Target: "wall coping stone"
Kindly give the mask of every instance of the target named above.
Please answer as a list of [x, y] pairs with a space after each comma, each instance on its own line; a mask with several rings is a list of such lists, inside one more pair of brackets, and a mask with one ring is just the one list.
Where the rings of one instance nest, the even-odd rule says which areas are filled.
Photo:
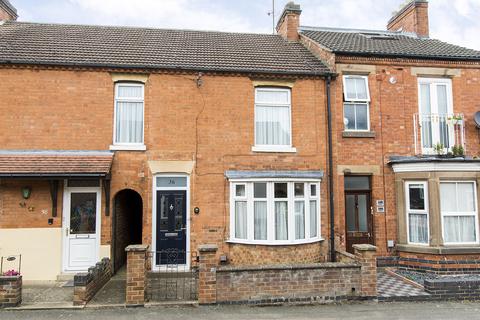
[[198, 251], [201, 252], [216, 252], [218, 250], [218, 246], [214, 244], [204, 244], [206, 245], [201, 245], [198, 247]]
[[125, 251], [130, 252], [146, 252], [148, 250], [149, 246], [149, 245], [138, 244], [136, 245], [130, 245], [126, 247]]
[[254, 271], [280, 270], [291, 270], [314, 269], [325, 269], [348, 268], [359, 268], [362, 266], [357, 263], [336, 263], [329, 262], [325, 263], [299, 264], [283, 264], [252, 266], [221, 266], [217, 268], [216, 272], [231, 272]]
[[357, 250], [360, 251], [376, 251], [377, 249], [377, 247], [369, 244], [354, 244], [352, 247]]
[[438, 254], [471, 254], [480, 253], [480, 246], [447, 246], [449, 247], [440, 246], [432, 247], [418, 246], [406, 244], [397, 244], [396, 247], [398, 251], [405, 252], [417, 253]]

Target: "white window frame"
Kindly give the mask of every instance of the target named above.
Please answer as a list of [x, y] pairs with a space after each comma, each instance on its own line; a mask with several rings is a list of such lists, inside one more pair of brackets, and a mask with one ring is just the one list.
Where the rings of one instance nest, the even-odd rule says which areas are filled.
[[[370, 123], [370, 98], [369, 87], [368, 76], [358, 75], [343, 75], [342, 79], [343, 87], [343, 119], [345, 119], [345, 105], [357, 105], [362, 104], [366, 105], [367, 111], [367, 129], [348, 129], [344, 122], [344, 131], [349, 132], [370, 132], [371, 128]], [[363, 79], [365, 83], [366, 87], [367, 99], [355, 99], [347, 98], [346, 84], [346, 80], [351, 78], [356, 79]]]
[[[137, 150], [142, 151], [147, 149], [144, 143], [145, 129], [145, 96], [144, 92], [145, 90], [145, 86], [143, 83], [131, 82], [116, 82], [114, 90], [114, 107], [113, 130], [113, 143], [110, 147], [110, 150]], [[134, 143], [116, 142], [117, 114], [117, 102], [141, 102], [143, 107], [142, 118], [143, 127], [142, 130], [142, 141], [138, 143]], [[129, 87], [141, 87], [142, 94], [142, 98], [118, 98], [118, 86]]]
[[[234, 179], [230, 180], [230, 238], [227, 242], [234, 243], [261, 245], [289, 245], [304, 244], [322, 241], [321, 230], [321, 188], [320, 180], [314, 179], [274, 179], [260, 178], [258, 179]], [[263, 182], [267, 183], [267, 240], [254, 240], [254, 203], [253, 184], [256, 182]], [[274, 183], [287, 183], [288, 187], [288, 240], [275, 240], [275, 212], [274, 203], [276, 199], [274, 197]], [[243, 201], [247, 201], [247, 239], [237, 239], [235, 236], [235, 200]], [[305, 207], [305, 239], [295, 239], [295, 221], [294, 202], [304, 199]], [[310, 237], [310, 201], [315, 199], [317, 207], [317, 237]], [[295, 198], [294, 193], [294, 183], [305, 183], [304, 191], [305, 195], [303, 198]], [[236, 185], [243, 184], [246, 186], [246, 197], [239, 198], [235, 196]], [[316, 195], [312, 197], [310, 187], [312, 184], [316, 185]]]
[[[291, 88], [261, 87], [256, 87], [254, 95], [255, 102], [254, 107], [254, 144], [251, 151], [258, 152], [296, 152], [296, 148], [292, 146], [292, 125]], [[279, 145], [257, 144], [257, 126], [256, 128], [257, 120], [257, 106], [272, 107], [289, 107], [289, 144], [283, 145]], [[257, 91], [283, 92], [287, 92], [288, 96], [288, 103], [283, 104], [279, 103], [257, 102]]]
[[[438, 108], [438, 102], [437, 87], [440, 85], [445, 85], [447, 94], [447, 113], [445, 116], [453, 114], [453, 103], [452, 80], [449, 78], [428, 78], [422, 77], [418, 79], [417, 89], [418, 93], [418, 104], [419, 124], [421, 125], [422, 122], [421, 117], [422, 116], [421, 103], [422, 99], [421, 94], [421, 85], [424, 84], [429, 85], [430, 90], [430, 115], [435, 114], [439, 115]], [[440, 141], [440, 135], [438, 126], [432, 126], [431, 130], [432, 132], [432, 148], [424, 148], [424, 138], [421, 129], [420, 131], [420, 135], [422, 151], [423, 154], [434, 154], [435, 152], [433, 146]], [[449, 134], [450, 145], [454, 146], [453, 145], [455, 141], [454, 131], [450, 129]]]
[[[477, 186], [476, 181], [472, 180], [441, 180], [440, 183], [440, 189], [442, 183], [469, 183], [473, 184], [474, 194], [474, 204], [475, 210], [472, 212], [444, 212], [440, 204], [440, 208], [442, 231], [442, 239], [445, 239], [445, 229], [444, 216], [475, 216], [475, 234], [476, 240], [473, 242], [447, 242], [443, 241], [444, 245], [472, 245], [479, 244], [478, 209], [477, 190]], [[458, 194], [457, 190], [456, 197]]]
[[[405, 181], [405, 207], [406, 215], [407, 237], [407, 243], [416, 245], [429, 246], [430, 238], [430, 223], [429, 204], [429, 200], [428, 181]], [[409, 215], [411, 214], [425, 214], [427, 217], [427, 243], [411, 242], [410, 239], [410, 222]], [[423, 185], [424, 194], [425, 210], [410, 209], [410, 195], [409, 190], [411, 185]]]

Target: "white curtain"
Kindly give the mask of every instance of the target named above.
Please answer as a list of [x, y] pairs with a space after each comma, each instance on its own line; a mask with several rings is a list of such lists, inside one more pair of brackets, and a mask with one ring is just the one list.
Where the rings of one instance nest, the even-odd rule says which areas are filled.
[[445, 238], [444, 241], [449, 243], [474, 242], [476, 241], [475, 226], [475, 216], [444, 216], [444, 234]]
[[317, 211], [317, 201], [315, 200], [311, 200], [310, 203], [310, 238], [317, 237], [318, 224]]
[[276, 107], [270, 106], [256, 106], [256, 145], [290, 145], [290, 112], [288, 106], [280, 106]]
[[429, 239], [428, 238], [428, 227], [427, 214], [419, 214], [409, 213], [409, 241], [413, 243], [428, 243]]
[[143, 87], [140, 85], [130, 86], [132, 85], [118, 85], [117, 97], [120, 98], [128, 98], [141, 99], [143, 96], [142, 91]]
[[265, 201], [255, 201], [254, 204], [254, 239], [257, 240], [267, 240], [267, 202]]
[[289, 202], [283, 201], [276, 201], [275, 204], [275, 239], [278, 240], [288, 240], [288, 208], [287, 203]]
[[143, 102], [127, 102], [117, 101], [116, 120], [116, 143], [143, 143]]
[[247, 239], [247, 202], [245, 201], [236, 201], [235, 204], [235, 238], [240, 239]]
[[303, 201], [295, 201], [295, 239], [304, 239], [305, 237], [305, 202]]
[[360, 78], [351, 77], [345, 79], [346, 86], [345, 90], [346, 94], [346, 100], [362, 99], [365, 100], [367, 99], [367, 92], [366, 79], [362, 78]]

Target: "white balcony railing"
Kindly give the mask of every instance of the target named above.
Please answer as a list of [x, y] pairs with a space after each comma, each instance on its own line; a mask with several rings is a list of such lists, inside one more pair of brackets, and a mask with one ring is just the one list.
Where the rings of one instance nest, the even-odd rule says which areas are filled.
[[465, 119], [463, 114], [414, 114], [414, 126], [415, 154], [421, 155], [446, 154], [453, 151], [461, 146], [465, 152]]

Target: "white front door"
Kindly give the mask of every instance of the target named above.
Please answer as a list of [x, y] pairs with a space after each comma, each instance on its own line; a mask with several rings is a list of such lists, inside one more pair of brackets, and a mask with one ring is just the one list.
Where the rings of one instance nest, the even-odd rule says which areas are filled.
[[85, 271], [90, 267], [95, 265], [98, 260], [99, 254], [101, 203], [101, 189], [97, 187], [93, 188], [82, 188], [65, 188], [64, 199], [63, 222], [63, 246], [64, 250], [63, 255], [63, 271], [67, 272], [76, 271]]

